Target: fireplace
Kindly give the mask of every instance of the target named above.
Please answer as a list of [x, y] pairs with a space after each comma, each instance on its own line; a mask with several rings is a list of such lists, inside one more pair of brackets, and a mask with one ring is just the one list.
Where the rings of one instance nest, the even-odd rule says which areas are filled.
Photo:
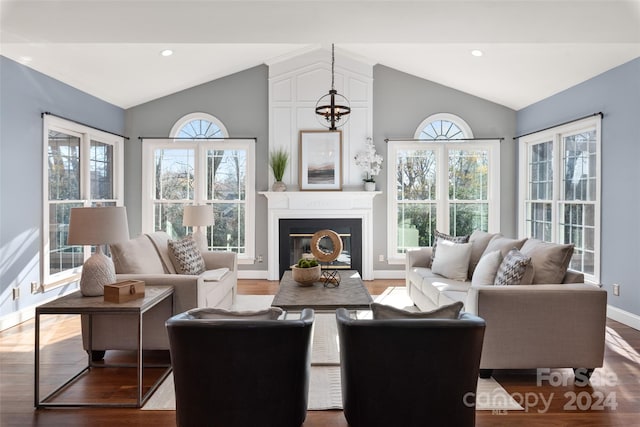
[[[344, 191], [307, 191], [259, 192], [268, 199], [267, 237], [268, 253], [268, 280], [279, 280], [285, 270], [293, 263], [289, 248], [289, 232], [280, 234], [281, 220], [306, 220], [311, 219], [316, 224], [308, 232], [313, 232], [323, 229], [332, 229], [338, 226], [336, 220], [358, 220], [350, 225], [350, 244], [349, 254], [352, 269], [359, 271], [363, 280], [373, 280], [373, 198], [382, 192], [354, 191], [342, 190]], [[286, 255], [281, 258], [280, 244], [287, 246]], [[280, 242], [284, 234], [287, 242]]]
[[[331, 268], [357, 270], [362, 277], [362, 220], [358, 218], [297, 218], [293, 219], [279, 219], [279, 277], [302, 257], [303, 253], [311, 253], [310, 246], [311, 237], [317, 231], [327, 229], [333, 230], [340, 235], [343, 243], [343, 249], [338, 259], [331, 264]], [[334, 248], [322, 248], [328, 252]]]

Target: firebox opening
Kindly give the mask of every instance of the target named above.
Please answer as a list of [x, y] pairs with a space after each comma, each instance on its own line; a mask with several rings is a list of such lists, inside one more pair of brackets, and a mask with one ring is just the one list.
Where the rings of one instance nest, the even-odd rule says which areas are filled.
[[[330, 264], [330, 268], [337, 269], [346, 269], [357, 270], [362, 276], [362, 219], [326, 218], [318, 219], [279, 219], [279, 278], [306, 253], [311, 253], [310, 244], [312, 235], [317, 231], [327, 229], [333, 230], [341, 237], [343, 244], [343, 249], [337, 260]], [[323, 251], [329, 252], [334, 251], [330, 239], [323, 239], [319, 242]]]

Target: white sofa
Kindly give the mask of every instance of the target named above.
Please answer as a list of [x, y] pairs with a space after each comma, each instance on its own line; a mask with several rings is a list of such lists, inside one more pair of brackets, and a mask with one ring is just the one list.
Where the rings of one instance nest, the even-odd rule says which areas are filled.
[[[419, 309], [426, 311], [461, 300], [465, 305], [464, 310], [486, 320], [486, 328], [480, 368], [487, 377], [493, 369], [570, 368], [586, 368], [589, 376], [594, 368], [602, 366], [604, 354], [607, 292], [598, 286], [585, 284], [583, 274], [568, 271], [564, 272], [556, 283], [536, 283], [514, 286], [472, 285], [471, 279], [476, 265], [485, 253], [489, 253], [501, 245], [489, 245], [501, 239], [504, 247], [497, 249], [503, 252], [511, 247], [524, 247], [525, 240], [506, 239], [501, 236], [476, 231], [471, 236], [472, 249], [467, 280], [462, 281], [449, 279], [432, 272], [432, 247], [407, 252], [406, 275], [406, 286], [408, 294]], [[533, 259], [533, 271], [536, 272], [536, 259], [540, 265], [546, 261], [540, 252]], [[543, 278], [548, 266], [538, 265], [538, 273]], [[544, 249], [558, 250], [553, 244], [538, 245]]]
[[[142, 235], [129, 241], [109, 246], [115, 267], [117, 280], [141, 280], [145, 282], [145, 286], [160, 285], [174, 286], [173, 303], [173, 311], [169, 299], [145, 313], [143, 320], [143, 349], [169, 349], [169, 344], [164, 322], [170, 317], [196, 307], [216, 307], [230, 309], [235, 300], [237, 289], [237, 255], [232, 252], [202, 252], [206, 271], [198, 275], [178, 274], [170, 258], [168, 245], [169, 235], [164, 232], [156, 232]], [[97, 352], [95, 358], [99, 358], [100, 351], [109, 350], [126, 350], [135, 349], [137, 345], [135, 320], [130, 316], [100, 315], [93, 318], [93, 342], [92, 349]], [[83, 335], [86, 350], [88, 347], [88, 320], [83, 318]]]

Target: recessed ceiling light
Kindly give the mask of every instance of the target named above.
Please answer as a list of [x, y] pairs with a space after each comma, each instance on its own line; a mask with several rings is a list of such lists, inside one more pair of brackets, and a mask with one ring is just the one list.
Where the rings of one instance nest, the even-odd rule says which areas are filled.
[[165, 57], [171, 56], [173, 53], [173, 51], [169, 49], [165, 49], [160, 52], [161, 55]]
[[481, 57], [483, 54], [484, 53], [480, 50], [476, 49], [471, 51], [471, 54], [476, 57]]

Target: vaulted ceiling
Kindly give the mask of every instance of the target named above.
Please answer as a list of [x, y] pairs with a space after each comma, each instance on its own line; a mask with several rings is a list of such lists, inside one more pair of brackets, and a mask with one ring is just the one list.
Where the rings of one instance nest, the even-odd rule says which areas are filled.
[[[518, 110], [640, 56], [640, 0], [565, 0], [387, 1], [365, 0], [326, 1], [306, 0], [195, 0], [140, 0], [124, 1], [102, 0], [66, 1], [0, 0], [0, 54], [17, 61], [113, 104], [126, 108], [264, 63], [268, 64], [311, 50], [336, 45], [336, 54], [350, 56], [371, 64], [380, 64], [472, 94]], [[160, 53], [164, 49], [173, 49], [173, 55], [164, 58]], [[482, 50], [482, 56], [472, 56], [471, 50]]]

